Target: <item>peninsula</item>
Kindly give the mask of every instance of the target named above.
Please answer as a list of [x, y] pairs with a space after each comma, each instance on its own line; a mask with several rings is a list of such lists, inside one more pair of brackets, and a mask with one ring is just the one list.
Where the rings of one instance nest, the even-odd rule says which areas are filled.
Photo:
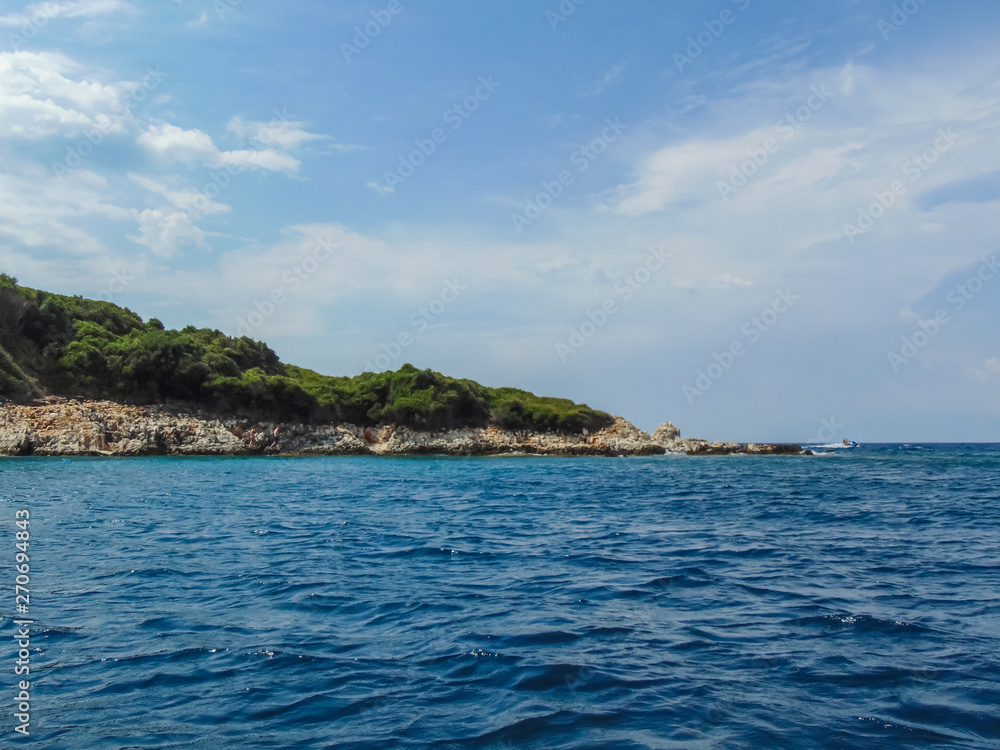
[[549, 455], [649, 455], [678, 452], [700, 455], [727, 453], [801, 453], [799, 446], [716, 443], [681, 438], [679, 430], [667, 421], [650, 435], [625, 420], [566, 399], [541, 397], [515, 388], [494, 388], [406, 365], [394, 372], [366, 373], [353, 377], [331, 377], [281, 362], [274, 351], [261, 342], [208, 329], [167, 330], [156, 318], [146, 321], [128, 309], [106, 302], [59, 295], [18, 285], [16, 279], [0, 273], [0, 455], [318, 455], [486, 455], [519, 453]]

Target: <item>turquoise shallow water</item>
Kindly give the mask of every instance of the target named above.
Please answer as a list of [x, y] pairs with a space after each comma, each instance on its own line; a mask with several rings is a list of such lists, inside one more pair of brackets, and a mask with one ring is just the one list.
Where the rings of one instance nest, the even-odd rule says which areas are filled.
[[[13, 459], [0, 461], [0, 558], [9, 593], [0, 609], [3, 635], [14, 634], [14, 518], [17, 508], [31, 511], [31, 738], [16, 738], [9, 709], [0, 721], [0, 745], [57, 748], [769, 748], [1000, 748], [1000, 445], [864, 447], [832, 456], [597, 459]], [[14, 704], [16, 644], [5, 636], [0, 654], [0, 688]]]

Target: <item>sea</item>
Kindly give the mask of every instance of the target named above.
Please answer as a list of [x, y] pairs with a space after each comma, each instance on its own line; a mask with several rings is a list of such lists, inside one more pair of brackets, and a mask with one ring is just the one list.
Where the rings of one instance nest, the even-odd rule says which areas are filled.
[[[757, 456], [606, 458], [33, 458], [0, 460], [0, 697], [0, 747], [93, 750], [128, 748], [559, 749], [728, 748], [1000, 748], [1000, 445], [870, 445], [813, 456]], [[27, 547], [27, 574], [15, 570], [19, 530]], [[15, 580], [23, 581], [31, 600], [18, 612]]]

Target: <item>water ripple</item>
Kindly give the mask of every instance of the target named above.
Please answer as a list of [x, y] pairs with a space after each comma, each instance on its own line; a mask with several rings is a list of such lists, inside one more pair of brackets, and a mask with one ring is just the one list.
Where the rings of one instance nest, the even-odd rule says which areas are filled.
[[[782, 457], [597, 459], [261, 459], [7, 460], [0, 475], [0, 508], [32, 510], [32, 674], [35, 686], [32, 740], [52, 748], [441, 748], [735, 748], [1000, 747], [1000, 491], [1000, 447], [990, 446], [881, 446], [817, 461]], [[10, 612], [0, 611], [4, 632], [11, 632]]]

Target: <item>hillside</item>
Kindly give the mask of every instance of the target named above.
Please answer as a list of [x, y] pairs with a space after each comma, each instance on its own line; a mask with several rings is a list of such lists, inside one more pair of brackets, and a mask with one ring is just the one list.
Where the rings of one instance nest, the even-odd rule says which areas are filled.
[[353, 377], [331, 377], [281, 362], [276, 353], [265, 344], [246, 337], [233, 338], [217, 330], [189, 328], [168, 331], [156, 318], [146, 321], [128, 309], [106, 302], [59, 295], [18, 285], [16, 279], [0, 273], [0, 398], [23, 403], [47, 395], [109, 400], [133, 404], [189, 403], [219, 414], [320, 423], [346, 423], [374, 427], [393, 424], [419, 429], [497, 426], [509, 430], [580, 433], [584, 428], [595, 431], [613, 424], [612, 416], [565, 399], [545, 398], [514, 388], [494, 388], [405, 365], [395, 372], [367, 373]]

